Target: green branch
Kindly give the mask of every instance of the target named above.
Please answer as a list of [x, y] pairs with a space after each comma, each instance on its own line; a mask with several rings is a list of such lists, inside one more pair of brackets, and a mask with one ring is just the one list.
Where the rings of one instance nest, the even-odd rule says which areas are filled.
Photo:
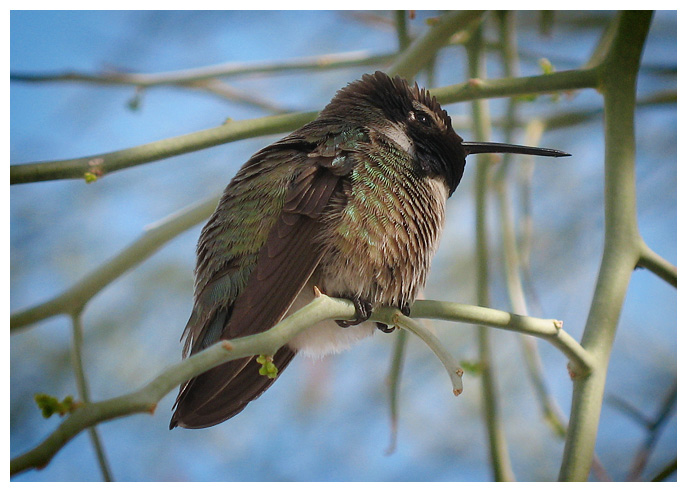
[[145, 260], [167, 242], [186, 230], [207, 218], [216, 207], [219, 197], [214, 197], [180, 211], [148, 227], [146, 231], [140, 238], [71, 287], [52, 299], [32, 307], [21, 310], [10, 316], [10, 329], [13, 334], [24, 328], [36, 322], [56, 315], [80, 313], [88, 302], [104, 288], [123, 274]]
[[[454, 395], [458, 396], [463, 392], [462, 376], [464, 372], [452, 355], [445, 349], [437, 337], [420, 323], [404, 315], [399, 310], [394, 310], [391, 318], [385, 317], [381, 319], [412, 333], [421, 339], [434, 353], [443, 365], [451, 381]], [[375, 319], [380, 319], [380, 312], [375, 313]]]
[[388, 376], [390, 419], [390, 442], [385, 454], [389, 455], [395, 451], [398, 431], [399, 411], [399, 401], [401, 374], [402, 369], [405, 358], [405, 349], [407, 344], [408, 334], [407, 330], [401, 330], [396, 337], [394, 342], [394, 346], [392, 358]]
[[[490, 332], [482, 325], [478, 325], [477, 329], [480, 371], [482, 386], [482, 412], [488, 435], [490, 458], [495, 481], [514, 481], [515, 477], [511, 466], [498, 397], [498, 390], [491, 352]], [[475, 223], [475, 248], [477, 303], [481, 306], [490, 305], [489, 280], [490, 276], [489, 265], [489, 247], [487, 221], [487, 207], [490, 190], [489, 181], [489, 173], [492, 156], [485, 154], [477, 155], [477, 165], [475, 181], [476, 218]], [[476, 29], [466, 46], [470, 76], [474, 79], [478, 78], [486, 78], [486, 61], [483, 50], [482, 28]], [[472, 113], [474, 129], [474, 136], [477, 141], [488, 141], [491, 128], [487, 100], [479, 99], [472, 102]]]
[[431, 90], [432, 94], [443, 104], [462, 102], [478, 99], [509, 97], [522, 95], [539, 94], [588, 88], [593, 88], [598, 85], [599, 73], [599, 67], [594, 68], [562, 71], [549, 74], [525, 77], [493, 79], [474, 78], [465, 83], [457, 84]]
[[[315, 118], [318, 112], [300, 112], [239, 121], [230, 121], [218, 127], [117, 151], [73, 159], [10, 165], [10, 185], [58, 179], [98, 179], [112, 172], [238, 140], [293, 131]], [[543, 93], [596, 86], [597, 68], [580, 71], [557, 72], [552, 74], [511, 79], [475, 80], [467, 83], [432, 89], [432, 93], [443, 104], [468, 101], [482, 98], [514, 96], [535, 93]]]
[[677, 288], [677, 267], [673, 265], [652, 250], [642, 241], [641, 248], [641, 253], [637, 265], [639, 267], [645, 268], [650, 271], [676, 288]]
[[601, 76], [600, 89], [604, 96], [606, 148], [605, 163], [605, 221], [604, 250], [591, 307], [581, 343], [593, 358], [593, 369], [587, 376], [574, 379], [570, 423], [559, 476], [561, 480], [581, 481], [587, 479], [592, 461], [609, 360], [618, 321], [632, 273], [641, 256], [642, 242], [637, 225], [636, 213], [634, 113], [636, 102], [636, 80], [645, 39], [648, 32], [652, 14], [647, 12], [634, 11], [621, 13], [615, 37], [605, 59], [599, 66]]
[[[529, 262], [529, 258], [525, 259], [525, 255], [530, 253], [531, 235], [531, 227], [525, 228], [526, 234], [524, 251], [519, 251], [515, 228], [515, 220], [509, 191], [510, 185], [507, 178], [514, 156], [510, 154], [505, 154], [496, 174], [494, 181], [499, 207], [503, 264], [508, 294], [512, 311], [524, 315], [528, 315], [528, 309], [521, 272]], [[556, 401], [550, 394], [544, 377], [542, 364], [536, 340], [520, 335], [519, 340], [522, 349], [528, 375], [534, 389], [545, 420], [559, 437], [565, 437], [565, 420]], [[515, 18], [515, 11], [498, 12], [499, 26], [500, 51], [503, 68], [507, 77], [517, 77], [519, 66]], [[516, 141], [515, 130], [517, 126], [517, 112], [520, 101], [516, 98], [509, 98], [504, 123], [504, 141], [513, 143]], [[527, 137], [531, 137], [536, 133], [535, 141], [527, 141], [526, 145], [537, 146], [543, 131], [543, 124], [530, 123], [527, 127]], [[522, 156], [525, 164], [525, 172], [530, 169], [529, 177], [534, 164], [533, 156]], [[532, 220], [530, 207], [526, 207], [524, 219], [525, 224], [531, 226]], [[523, 192], [523, 200], [530, 200], [528, 185]]]
[[[72, 350], [72, 362], [80, 401], [84, 404], [90, 404], [90, 393], [83, 365], [82, 349], [83, 345], [83, 326], [81, 313], [75, 313], [72, 317], [72, 329], [73, 333]], [[111, 482], [113, 479], [101, 440], [96, 427], [93, 426], [88, 429], [89, 434], [104, 481]]]
[[[321, 295], [309, 304], [264, 333], [218, 343], [168, 368], [140, 389], [131, 393], [99, 402], [80, 405], [41, 443], [31, 450], [11, 460], [10, 467], [11, 476], [29, 469], [44, 467], [63, 446], [82, 431], [99, 423], [137, 413], [153, 413], [159, 401], [168, 393], [185, 381], [209, 369], [227, 361], [254, 355], [273, 353], [304, 329], [320, 321], [328, 319], [349, 319], [355, 316], [355, 308], [350, 301]], [[413, 316], [478, 323], [530, 334], [548, 339], [556, 339], [561, 331], [559, 321], [518, 316], [492, 309], [435, 301], [417, 301], [412, 307]], [[420, 334], [425, 340], [427, 331], [417, 327], [417, 323], [399, 315], [398, 309], [383, 308], [374, 313], [372, 320], [379, 321], [397, 320], [400, 324]], [[452, 364], [450, 355], [444, 353], [441, 357], [447, 370]], [[438, 341], [434, 339], [432, 348], [435, 352], [443, 350]]]
[[355, 316], [355, 310], [351, 302], [320, 296], [308, 305], [266, 332], [260, 334], [229, 341], [222, 341], [195, 355], [169, 368], [141, 389], [129, 394], [95, 403], [84, 404], [71, 413], [51, 435], [35, 448], [10, 461], [10, 475], [32, 468], [41, 468], [47, 465], [54, 455], [70, 440], [82, 431], [98, 423], [137, 413], [153, 413], [159, 401], [168, 393], [185, 381], [211, 368], [228, 361], [253, 355], [274, 353], [294, 336], [307, 327], [320, 321], [331, 318], [348, 319]]
[[563, 330], [563, 322], [559, 320], [537, 318], [519, 315], [485, 307], [430, 300], [418, 300], [412, 305], [411, 314], [412, 318], [436, 319], [483, 325], [533, 336], [546, 340], [562, 352], [568, 359], [570, 363], [582, 375], [587, 374], [592, 367], [592, 359], [585, 349], [570, 335]]
[[131, 85], [143, 88], [170, 85], [190, 85], [211, 79], [262, 74], [284, 74], [296, 71], [305, 71], [337, 69], [363, 65], [375, 66], [389, 63], [393, 58], [394, 54], [373, 55], [364, 51], [339, 53], [274, 61], [258, 62], [227, 63], [191, 69], [156, 73], [108, 72], [95, 74], [80, 72], [34, 73], [10, 73], [10, 81], [30, 83], [49, 82], [81, 82], [111, 85]]
[[75, 159], [41, 162], [10, 166], [10, 184], [17, 184], [58, 179], [84, 179], [88, 181], [100, 178], [112, 172], [142, 164], [242, 139], [291, 131], [316, 118], [316, 112], [269, 116], [255, 119], [236, 121], [230, 121], [218, 127], [176, 137], [161, 140], [128, 149]]
[[411, 79], [430, 62], [435, 54], [448, 43], [452, 35], [461, 29], [467, 28], [474, 22], [478, 21], [483, 15], [485, 11], [456, 11], [443, 14], [427, 33], [414, 41], [410, 45], [395, 61], [388, 70], [388, 74], [399, 75], [407, 79]]

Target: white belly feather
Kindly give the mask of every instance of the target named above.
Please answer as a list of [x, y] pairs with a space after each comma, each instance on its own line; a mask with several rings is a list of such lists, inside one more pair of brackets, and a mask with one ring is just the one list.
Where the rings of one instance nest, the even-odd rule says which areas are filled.
[[[314, 325], [301, 332], [289, 342], [289, 346], [299, 353], [310, 357], [317, 358], [327, 355], [340, 352], [347, 349], [356, 342], [373, 334], [377, 326], [372, 322], [365, 322], [358, 325], [342, 328], [334, 320], [327, 320]], [[289, 310], [287, 316], [308, 304], [314, 299], [313, 285], [308, 284], [300, 293]]]

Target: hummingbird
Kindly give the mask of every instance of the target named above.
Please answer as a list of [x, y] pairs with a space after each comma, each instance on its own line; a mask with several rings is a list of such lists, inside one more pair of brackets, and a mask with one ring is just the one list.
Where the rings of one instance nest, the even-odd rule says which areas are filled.
[[[462, 180], [467, 155], [483, 153], [510, 153], [557, 157], [570, 155], [557, 150], [506, 144], [463, 141], [452, 128], [450, 116], [427, 90], [377, 70], [339, 90], [314, 121], [252, 155], [227, 186], [214, 213], [203, 228], [197, 247], [193, 309], [184, 331], [184, 358], [222, 340], [262, 333], [314, 299], [316, 289], [329, 296], [350, 299], [355, 307], [355, 319], [320, 322], [302, 331], [274, 354], [272, 360], [280, 375], [297, 353], [317, 357], [338, 352], [377, 331], [392, 332], [394, 327], [368, 321], [375, 308], [392, 305], [408, 315], [419, 290], [423, 288], [444, 226], [446, 202]], [[214, 426], [238, 414], [276, 380], [260, 374], [256, 356], [223, 363], [181, 384], [169, 427], [202, 428]]]

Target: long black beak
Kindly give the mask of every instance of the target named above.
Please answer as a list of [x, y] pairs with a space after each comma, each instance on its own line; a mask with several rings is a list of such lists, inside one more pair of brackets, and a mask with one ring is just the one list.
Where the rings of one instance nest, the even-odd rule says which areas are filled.
[[502, 143], [479, 142], [462, 142], [462, 145], [468, 155], [472, 154], [489, 153], [506, 153], [517, 154], [534, 155], [552, 157], [561, 157], [570, 156], [571, 154], [561, 151], [553, 149], [517, 145]]

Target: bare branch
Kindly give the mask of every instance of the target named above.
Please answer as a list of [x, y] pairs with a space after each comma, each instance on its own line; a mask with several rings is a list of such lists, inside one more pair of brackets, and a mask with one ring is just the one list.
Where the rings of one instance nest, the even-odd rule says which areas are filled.
[[340, 53], [275, 61], [239, 63], [225, 63], [192, 69], [155, 73], [145, 73], [109, 71], [95, 74], [75, 71], [50, 73], [10, 73], [10, 81], [31, 83], [46, 82], [81, 82], [112, 85], [129, 85], [141, 87], [150, 87], [166, 85], [187, 85], [197, 82], [211, 79], [262, 74], [283, 74], [295, 71], [307, 71], [336, 69], [362, 65], [374, 66], [387, 64], [393, 59], [394, 54], [373, 55], [366, 51]]
[[[83, 344], [83, 326], [81, 313], [75, 313], [72, 317], [72, 329], [73, 333], [72, 348], [72, 362], [78, 389], [79, 399], [86, 404], [90, 404], [90, 393], [83, 365], [83, 358], [82, 354]], [[90, 438], [96, 454], [97, 459], [104, 481], [110, 482], [113, 481], [112, 475], [99, 434], [96, 427], [92, 426], [88, 430]]]
[[50, 300], [35, 306], [21, 310], [11, 315], [10, 320], [10, 331], [14, 333], [38, 321], [61, 314], [68, 314], [79, 313], [90, 300], [104, 288], [123, 274], [149, 257], [163, 245], [181, 233], [208, 217], [216, 207], [219, 197], [214, 197], [200, 203], [193, 205], [170, 216], [148, 227], [145, 233], [133, 243], [64, 292]]
[[[11, 476], [31, 468], [43, 468], [65, 444], [82, 431], [102, 422], [137, 413], [153, 413], [159, 401], [168, 393], [185, 381], [209, 369], [227, 361], [254, 355], [273, 353], [304, 329], [320, 321], [328, 319], [350, 319], [356, 314], [353, 302], [321, 295], [313, 301], [269, 330], [260, 334], [227, 341], [222, 341], [168, 368], [139, 390], [128, 394], [94, 403], [88, 403], [80, 406], [62, 422], [56, 430], [35, 448], [11, 460]], [[494, 326], [511, 330], [543, 335], [557, 330], [554, 320], [544, 320], [518, 316], [486, 308], [434, 301], [417, 301], [412, 308], [417, 314], [436, 319], [457, 320]], [[392, 322], [399, 313], [395, 308], [380, 308], [373, 315], [371, 320]], [[452, 358], [434, 337], [430, 342], [432, 350], [440, 352], [446, 368], [453, 368]], [[404, 317], [398, 317], [398, 323], [420, 334], [423, 341], [427, 339], [427, 331], [419, 328], [417, 323]], [[451, 376], [454, 385], [458, 373]]]
[[641, 250], [641, 254], [637, 266], [647, 269], [676, 288], [677, 288], [677, 267], [673, 265], [652, 250], [642, 241]]

